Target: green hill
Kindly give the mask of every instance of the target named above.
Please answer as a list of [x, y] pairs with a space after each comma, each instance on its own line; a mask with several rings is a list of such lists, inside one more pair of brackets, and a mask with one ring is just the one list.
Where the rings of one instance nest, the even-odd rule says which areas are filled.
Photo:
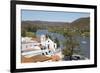
[[75, 27], [81, 30], [89, 30], [90, 28], [90, 18], [88, 17], [86, 18], [80, 18], [76, 20], [71, 23], [71, 27]]

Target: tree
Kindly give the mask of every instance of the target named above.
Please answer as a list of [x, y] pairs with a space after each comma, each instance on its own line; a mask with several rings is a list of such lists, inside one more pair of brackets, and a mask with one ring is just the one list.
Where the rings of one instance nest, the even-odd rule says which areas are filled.
[[24, 30], [22, 30], [21, 35], [23, 37], [27, 36], [26, 35], [26, 31]]
[[70, 61], [72, 58], [73, 53], [74, 55], [74, 48], [79, 47], [79, 43], [74, 36], [75, 36], [75, 32], [71, 31], [68, 31], [70, 32], [66, 32], [68, 33], [64, 36], [68, 38], [67, 39], [65, 43], [66, 48], [64, 49], [63, 54], [66, 56], [70, 56]]
[[32, 27], [30, 26], [28, 26], [27, 29], [28, 32], [32, 31]]
[[26, 36], [29, 37], [36, 37], [35, 33], [31, 32], [26, 32]]

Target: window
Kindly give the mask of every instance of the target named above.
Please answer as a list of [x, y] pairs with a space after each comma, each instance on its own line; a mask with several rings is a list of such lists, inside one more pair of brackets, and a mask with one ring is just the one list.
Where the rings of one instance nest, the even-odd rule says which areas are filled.
[[55, 44], [54, 47], [55, 49]]
[[45, 51], [46, 55], [48, 55], [47, 51], [46, 53]]
[[49, 54], [51, 52], [49, 49]]
[[44, 53], [41, 54], [44, 55]]
[[43, 50], [43, 48], [40, 49]]
[[48, 47], [49, 49], [49, 45], [48, 43]]

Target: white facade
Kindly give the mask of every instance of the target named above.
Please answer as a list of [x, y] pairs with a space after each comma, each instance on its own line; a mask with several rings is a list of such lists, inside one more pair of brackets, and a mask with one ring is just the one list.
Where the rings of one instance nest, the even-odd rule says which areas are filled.
[[55, 50], [57, 48], [57, 44], [53, 42], [50, 38], [46, 38], [46, 36], [45, 35], [41, 35], [41, 44], [47, 48], [47, 49], [51, 49]]
[[30, 37], [22, 37], [22, 42], [26, 42], [31, 41], [32, 38]]
[[57, 44], [52, 41], [49, 37], [47, 39], [45, 35], [41, 35], [41, 39], [40, 37], [41, 41], [41, 45], [45, 47], [45, 48], [42, 52], [43, 55], [49, 56], [53, 55], [53, 54], [55, 51], [57, 47]]
[[55, 43], [49, 38], [45, 41], [45, 45], [47, 49], [51, 49], [55, 51], [55, 50], [57, 47], [56, 43]]
[[22, 38], [22, 46], [21, 44], [22, 51], [25, 51], [31, 49], [31, 50], [34, 49], [32, 50], [37, 49], [41, 49], [38, 45], [40, 44], [36, 41], [30, 40], [33, 38], [28, 38], [24, 37], [26, 38]]

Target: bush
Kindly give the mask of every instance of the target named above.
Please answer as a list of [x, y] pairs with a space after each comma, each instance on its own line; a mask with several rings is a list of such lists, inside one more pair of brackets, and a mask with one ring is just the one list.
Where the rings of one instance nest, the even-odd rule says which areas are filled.
[[26, 36], [29, 37], [36, 37], [35, 33], [31, 32], [26, 32]]

